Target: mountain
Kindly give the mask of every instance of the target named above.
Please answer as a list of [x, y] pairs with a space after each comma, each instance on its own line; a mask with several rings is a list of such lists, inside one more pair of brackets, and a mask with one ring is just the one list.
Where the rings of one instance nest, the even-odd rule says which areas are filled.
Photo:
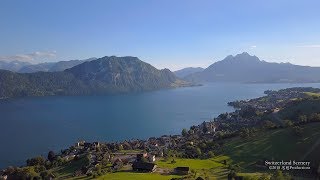
[[65, 70], [73, 75], [77, 78], [85, 82], [97, 82], [100, 84], [106, 84], [114, 88], [119, 88], [123, 90], [130, 91], [150, 90], [171, 87], [182, 85], [179, 83], [185, 83], [178, 79], [170, 70], [166, 69], [159, 70], [149, 64], [142, 61], [135, 57], [125, 57], [107, 56], [97, 60], [86, 62], [72, 68]]
[[28, 65], [23, 67], [17, 71], [14, 72], [25, 73], [42, 72], [48, 72], [52, 66], [54, 66], [55, 63], [53, 62], [47, 62], [43, 63], [35, 64]]
[[204, 69], [205, 68], [197, 67], [186, 67], [188, 68], [184, 68], [180, 70], [174, 71], [175, 75], [180, 78], [183, 78], [191, 74], [203, 71]]
[[135, 57], [123, 57], [107, 56], [96, 60], [85, 62], [61, 72], [47, 72], [25, 73], [17, 73], [4, 70], [0, 70], [0, 98], [16, 97], [23, 96], [36, 96], [59, 95], [107, 94], [134, 92], [153, 90], [165, 88], [171, 88], [192, 85], [179, 79], [168, 69], [159, 70], [149, 64], [142, 61]]
[[22, 67], [26, 66], [31, 65], [30, 63], [21, 61], [0, 61], [0, 69], [2, 69], [16, 72], [17, 71], [21, 69]]
[[98, 58], [88, 58], [90, 59], [80, 60], [76, 60], [64, 61], [60, 61], [54, 64], [49, 70], [51, 72], [59, 71], [63, 71], [67, 69], [71, 68], [84, 62], [89, 61], [95, 60]]
[[197, 82], [234, 82], [257, 83], [278, 83], [282, 82], [291, 83], [295, 83], [320, 82], [320, 67], [314, 67], [294, 65], [289, 63], [272, 63], [260, 60], [258, 57], [249, 55], [248, 53], [244, 52], [244, 53], [233, 56], [232, 55], [228, 56], [224, 59], [213, 64], [201, 72], [194, 73], [184, 78], [186, 80]]
[[88, 58], [90, 59], [80, 60], [72, 60], [68, 61], [50, 62], [42, 63], [31, 65], [29, 65], [25, 66], [18, 70], [19, 73], [26, 73], [41, 72], [39, 71], [45, 72], [49, 72], [64, 71], [64, 70], [75, 66], [87, 61], [91, 61], [96, 59], [98, 58]]

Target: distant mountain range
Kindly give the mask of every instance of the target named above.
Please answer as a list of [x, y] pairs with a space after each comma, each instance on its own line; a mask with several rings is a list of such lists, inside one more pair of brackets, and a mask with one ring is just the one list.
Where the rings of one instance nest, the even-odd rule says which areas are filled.
[[63, 71], [69, 68], [73, 67], [82, 63], [88, 61], [96, 60], [98, 58], [88, 58], [90, 59], [81, 60], [77, 60], [63, 61], [55, 62], [51, 63], [51, 62], [37, 64], [33, 65], [25, 66], [18, 71], [18, 72], [22, 73], [26, 73], [41, 72], [39, 71], [46, 72], [52, 72]]
[[17, 72], [22, 68], [26, 66], [32, 65], [31, 63], [19, 61], [0, 61], [0, 69], [7, 70], [15, 72]]
[[5, 70], [0, 70], [0, 98], [28, 96], [68, 95], [101, 94], [109, 94], [144, 91], [185, 86], [190, 86], [191, 84], [177, 78], [170, 70], [166, 69], [159, 70], [149, 64], [142, 61], [135, 57], [123, 57], [107, 56], [95, 60], [83, 62], [83, 63], [75, 66], [64, 71], [56, 72], [17, 73]]
[[14, 61], [8, 62], [4, 61], [0, 61], [0, 69], [7, 70], [15, 72], [24, 73], [43, 72], [50, 72], [63, 71], [66, 69], [73, 67], [82, 63], [88, 61], [96, 60], [98, 58], [88, 58], [90, 59], [80, 60], [61, 61], [57, 62], [48, 62], [36, 64], [32, 64], [27, 62], [19, 61]]
[[200, 72], [193, 73], [185, 77], [184, 79], [189, 81], [198, 82], [230, 82], [253, 83], [309, 83], [320, 82], [320, 67], [314, 67], [294, 65], [289, 63], [272, 63], [264, 61], [261, 61], [258, 57], [249, 55], [249, 54], [245, 52], [234, 56], [231, 55], [220, 61], [214, 63], [207, 68]]
[[203, 71], [204, 69], [205, 68], [197, 67], [186, 67], [188, 68], [184, 68], [180, 70], [174, 71], [175, 75], [180, 78], [183, 78], [191, 74]]

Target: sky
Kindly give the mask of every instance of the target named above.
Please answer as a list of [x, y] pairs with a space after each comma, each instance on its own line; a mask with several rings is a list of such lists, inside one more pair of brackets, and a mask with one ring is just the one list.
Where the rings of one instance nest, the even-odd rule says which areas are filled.
[[0, 60], [22, 60], [34, 63], [108, 56], [135, 56], [159, 68], [167, 68], [175, 70], [187, 67], [205, 67], [230, 55], [235, 55], [245, 51], [264, 60], [272, 62], [288, 62], [299, 65], [320, 66], [320, 0], [314, 0], [185, 0], [57, 0], [53, 1], [37, 0], [0, 0]]

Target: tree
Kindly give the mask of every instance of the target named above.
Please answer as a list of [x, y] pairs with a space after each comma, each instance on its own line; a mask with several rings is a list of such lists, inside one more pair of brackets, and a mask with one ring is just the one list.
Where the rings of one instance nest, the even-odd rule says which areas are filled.
[[53, 151], [49, 151], [48, 156], [47, 157], [50, 162], [54, 161], [56, 158], [55, 153]]
[[250, 130], [248, 128], [245, 128], [241, 129], [240, 133], [240, 137], [245, 138], [250, 136]]
[[207, 133], [208, 131], [208, 129], [206, 125], [204, 123], [203, 130], [202, 128], [203, 133]]
[[53, 163], [56, 165], [58, 165], [58, 166], [63, 164], [64, 162], [64, 160], [61, 156], [57, 156], [56, 159], [57, 160]]
[[320, 121], [320, 114], [318, 113], [312, 113], [309, 118], [311, 121]]
[[39, 173], [46, 170], [46, 167], [42, 165], [36, 165], [38, 166], [34, 166], [34, 171], [38, 173]]
[[101, 161], [102, 166], [105, 167], [110, 163], [108, 156], [108, 155], [105, 154], [103, 157], [103, 159]]
[[284, 120], [284, 122], [286, 126], [286, 127], [290, 127], [294, 125], [293, 124], [291, 120]]
[[248, 107], [244, 107], [242, 110], [241, 108], [240, 115], [241, 116], [244, 118], [249, 118], [257, 116], [257, 113], [255, 108], [251, 106], [246, 106]]
[[300, 136], [302, 136], [303, 130], [301, 127], [297, 126], [296, 126], [292, 128], [295, 135]]
[[276, 127], [276, 125], [272, 122], [268, 120], [267, 120], [265, 121], [264, 122], [264, 127], [268, 129], [272, 129]]
[[121, 151], [125, 150], [124, 149], [122, 145], [120, 143], [118, 146], [118, 150]]
[[235, 171], [233, 170], [231, 170], [228, 175], [228, 180], [230, 179], [231, 180], [235, 178], [236, 178], [237, 175]]
[[199, 158], [202, 154], [202, 153], [200, 148], [196, 148], [196, 154]]
[[45, 159], [44, 157], [40, 156], [33, 158], [27, 160], [27, 166], [32, 166], [41, 165], [45, 165], [46, 160]]
[[33, 167], [24, 167], [22, 168], [18, 168], [14, 170], [15, 171], [11, 173], [13, 174], [10, 174], [11, 179], [39, 179], [41, 178], [39, 174], [35, 172]]
[[271, 180], [289, 180], [290, 178], [291, 177], [286, 174], [283, 174], [282, 171], [278, 170], [274, 172], [270, 179]]
[[97, 175], [101, 176], [102, 174], [102, 168], [100, 164], [98, 164], [94, 169], [94, 170], [97, 174]]
[[148, 162], [148, 159], [144, 157], [141, 157], [140, 161], [143, 162]]
[[47, 170], [48, 171], [42, 171], [40, 174], [40, 175], [42, 178], [43, 179], [49, 179], [55, 177], [53, 173], [52, 172]]
[[208, 157], [211, 158], [215, 156], [214, 152], [213, 151], [209, 151], [208, 153]]
[[186, 129], [184, 128], [182, 131], [182, 136], [187, 136], [187, 134], [188, 134]]
[[176, 163], [175, 159], [172, 159], [171, 164], [175, 164]]
[[300, 115], [299, 118], [299, 122], [303, 124], [307, 122], [307, 120], [308, 120], [306, 115]]
[[262, 174], [264, 175], [260, 176], [258, 180], [270, 180], [270, 177], [266, 174]]

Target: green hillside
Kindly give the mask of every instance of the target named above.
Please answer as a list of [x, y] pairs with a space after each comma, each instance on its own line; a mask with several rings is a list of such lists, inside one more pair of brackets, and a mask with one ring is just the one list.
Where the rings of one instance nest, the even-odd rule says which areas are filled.
[[297, 101], [290, 104], [285, 108], [283, 110], [279, 111], [279, 116], [280, 118], [285, 120], [287, 119], [294, 120], [298, 120], [299, 115], [306, 115], [308, 116], [312, 114], [313, 113], [319, 113], [320, 111], [320, 99], [317, 98], [313, 96], [314, 99], [302, 100], [297, 100]]
[[231, 140], [226, 141], [223, 152], [224, 151], [225, 155], [230, 157], [230, 162], [238, 165], [245, 170], [251, 171], [256, 169], [254, 164], [258, 161], [263, 161], [264, 159], [273, 160], [311, 160], [314, 166], [318, 166], [320, 161], [320, 154], [318, 153], [320, 149], [320, 123], [311, 123], [306, 125], [302, 126], [303, 131], [301, 136], [298, 136], [294, 133], [292, 128], [278, 129], [260, 133], [256, 136], [244, 139], [237, 137], [230, 141]]

